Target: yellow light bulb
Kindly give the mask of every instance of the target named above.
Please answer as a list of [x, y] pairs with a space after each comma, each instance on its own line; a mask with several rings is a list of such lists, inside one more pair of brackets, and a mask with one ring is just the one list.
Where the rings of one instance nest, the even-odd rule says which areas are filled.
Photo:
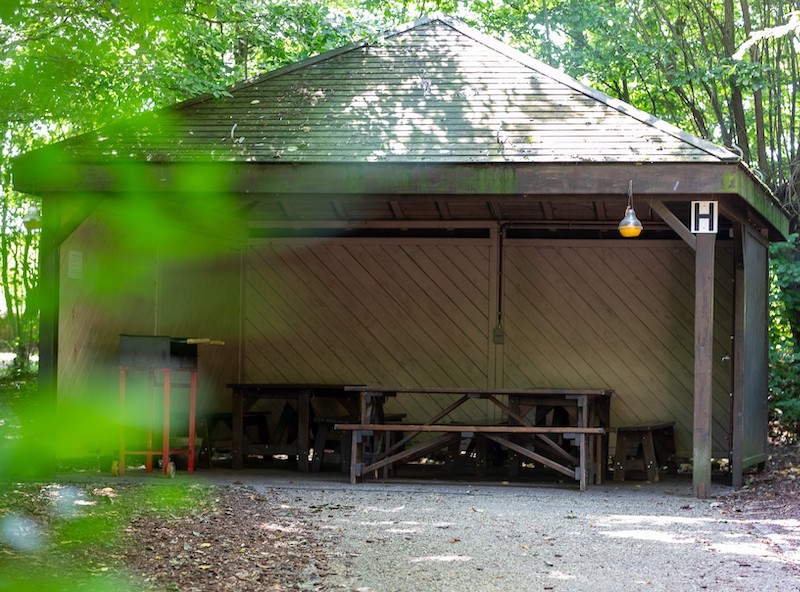
[[624, 217], [620, 222], [618, 226], [618, 230], [623, 237], [629, 238], [638, 237], [641, 233], [643, 228], [642, 224], [636, 216], [634, 209], [630, 206], [627, 206]]

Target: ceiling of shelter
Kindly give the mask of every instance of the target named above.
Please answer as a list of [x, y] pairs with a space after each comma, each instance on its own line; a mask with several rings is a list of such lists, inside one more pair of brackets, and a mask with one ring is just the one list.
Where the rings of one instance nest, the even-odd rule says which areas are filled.
[[161, 161], [202, 160], [260, 162], [586, 162], [706, 162], [737, 161], [737, 155], [685, 133], [649, 115], [584, 86], [554, 70], [453, 20], [439, 18], [420, 22], [373, 43], [363, 43], [329, 52], [234, 87], [229, 98], [204, 98], [77, 138], [65, 145], [80, 160], [127, 158]]

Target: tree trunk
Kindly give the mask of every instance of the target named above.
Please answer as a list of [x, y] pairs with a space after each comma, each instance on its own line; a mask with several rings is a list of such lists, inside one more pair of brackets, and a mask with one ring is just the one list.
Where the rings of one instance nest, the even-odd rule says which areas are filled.
[[[754, 88], [753, 93], [753, 97], [756, 132], [757, 156], [759, 170], [766, 174], [769, 170], [770, 166], [767, 154], [765, 128], [765, 120], [762, 89], [758, 88]], [[745, 36], [748, 38], [752, 35], [752, 24], [749, 4], [748, 0], [740, 0]], [[760, 51], [759, 44], [753, 44], [750, 49], [751, 58], [752, 64], [760, 65]]]
[[[742, 88], [733, 76], [730, 80], [731, 93], [730, 104], [735, 136], [738, 148], [742, 151], [743, 160], [747, 162], [751, 161]], [[734, 0], [724, 0], [724, 19], [723, 44], [725, 55], [729, 58], [733, 56], [736, 48], [734, 18]]]

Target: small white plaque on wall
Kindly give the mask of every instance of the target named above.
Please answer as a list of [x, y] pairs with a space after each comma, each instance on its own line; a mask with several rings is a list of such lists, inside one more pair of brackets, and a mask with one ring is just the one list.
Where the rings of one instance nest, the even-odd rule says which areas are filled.
[[67, 266], [67, 275], [69, 279], [83, 279], [83, 255], [82, 251], [71, 250], [68, 251]]

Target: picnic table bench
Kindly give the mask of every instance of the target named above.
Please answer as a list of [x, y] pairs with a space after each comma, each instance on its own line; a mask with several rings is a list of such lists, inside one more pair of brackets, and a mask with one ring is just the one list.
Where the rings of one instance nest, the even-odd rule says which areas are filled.
[[[360, 421], [336, 424], [335, 429], [351, 432], [350, 481], [354, 483], [380, 470], [387, 470], [445, 447], [450, 447], [465, 437], [492, 441], [516, 455], [516, 461], [511, 463], [512, 471], [519, 465], [519, 458], [525, 458], [578, 481], [584, 491], [589, 481], [602, 482], [607, 446], [606, 436], [609, 422], [611, 389], [507, 389], [396, 387], [375, 387], [352, 387], [360, 396]], [[376, 402], [382, 403], [385, 397], [409, 396], [421, 394], [437, 397], [454, 396], [458, 398], [424, 421], [413, 423], [385, 423], [372, 413]], [[475, 398], [489, 401], [501, 409], [508, 420], [500, 424], [482, 424], [477, 422], [467, 425], [443, 421], [466, 402]], [[561, 425], [547, 424], [546, 419], [554, 408], [561, 410]], [[394, 434], [394, 438], [380, 438], [368, 450], [367, 441], [381, 435]], [[417, 436], [432, 433], [439, 435], [410, 445]], [[486, 466], [478, 453], [478, 471]]]

